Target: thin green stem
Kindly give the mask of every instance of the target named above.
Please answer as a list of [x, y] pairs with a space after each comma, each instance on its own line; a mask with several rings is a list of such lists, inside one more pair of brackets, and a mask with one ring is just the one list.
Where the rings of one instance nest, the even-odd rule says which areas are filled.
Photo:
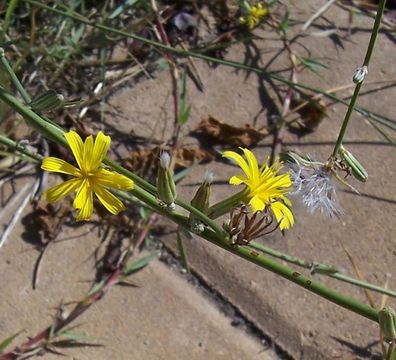
[[236, 206], [243, 201], [246, 197], [247, 192], [246, 189], [243, 190], [215, 204], [210, 207], [208, 211], [210, 218], [215, 219], [229, 212], [232, 208]]
[[[278, 275], [301, 286], [314, 293], [330, 301], [354, 312], [371, 320], [378, 322], [378, 311], [370, 306], [364, 304], [357, 300], [345, 295], [341, 294], [317, 281], [313, 280], [309, 277], [303, 275], [288, 267], [270, 259], [247, 247], [237, 246], [232, 246], [228, 240], [216, 233], [210, 229], [205, 229], [199, 236], [222, 248]], [[146, 203], [155, 211], [169, 218], [179, 225], [185, 228], [189, 229], [189, 222], [188, 218], [180, 214], [174, 212], [170, 212], [159, 206], [155, 197], [144, 190], [137, 187], [131, 191], [134, 196]], [[125, 194], [124, 198], [128, 198], [128, 194]]]
[[52, 140], [67, 146], [66, 140], [63, 135], [63, 131], [60, 127], [56, 126], [52, 123], [45, 121], [41, 116], [37, 114], [27, 106], [23, 104], [15, 97], [4, 89], [5, 88], [0, 87], [0, 99], [2, 100], [23, 116], [30, 126], [31, 126], [46, 137]]
[[11, 80], [19, 93], [20, 93], [25, 103], [28, 104], [31, 100], [30, 96], [24, 88], [13, 70], [7, 60], [5, 56], [5, 52], [3, 48], [0, 48], [0, 61], [3, 66], [7, 72], [11, 79]]
[[6, 145], [9, 149], [13, 150], [18, 153], [20, 153], [34, 161], [37, 162], [41, 163], [41, 156], [38, 155], [31, 152], [16, 142], [10, 139], [6, 136], [5, 135], [0, 133], [0, 143]]
[[314, 273], [318, 273], [324, 275], [334, 278], [344, 282], [384, 294], [392, 297], [396, 297], [396, 292], [373, 284], [363, 281], [354, 278], [339, 272], [337, 268], [331, 265], [313, 262], [309, 262], [300, 258], [295, 257], [273, 249], [253, 241], [248, 244], [248, 248], [249, 247], [262, 252], [266, 254], [299, 266], [310, 270]]
[[[363, 82], [364, 78], [363, 80], [357, 83], [346, 113], [332, 154], [332, 157], [336, 157], [342, 144], [349, 122]], [[380, 0], [374, 24], [369, 43], [364, 61], [362, 67], [368, 67], [373, 51], [379, 30], [381, 24], [381, 20], [385, 8], [386, 0]]]
[[186, 253], [183, 241], [180, 230], [180, 228], [178, 228], [177, 231], [177, 242], [180, 255], [180, 258], [184, 268], [189, 273], [191, 272], [189, 267]]
[[7, 32], [13, 15], [18, 2], [18, 0], [10, 0], [8, 4], [7, 9], [2, 26], [0, 32], [0, 41], [2, 41], [4, 40], [4, 36]]
[[215, 232], [221, 236], [225, 236], [225, 237], [229, 236], [227, 234], [218, 224], [205, 214], [200, 211], [193, 206], [182, 199], [178, 197], [175, 201], [175, 203], [183, 208], [189, 212], [204, 223], [206, 225], [213, 229]]
[[272, 260], [265, 256], [247, 247], [241, 246], [236, 247], [221, 243], [203, 233], [202, 237], [219, 246], [235, 254], [286, 279], [293, 282], [318, 295], [330, 301], [356, 313], [369, 319], [378, 322], [378, 310], [375, 309], [357, 300], [343, 294], [339, 293], [334, 290], [311, 278], [303, 275], [291, 268]]

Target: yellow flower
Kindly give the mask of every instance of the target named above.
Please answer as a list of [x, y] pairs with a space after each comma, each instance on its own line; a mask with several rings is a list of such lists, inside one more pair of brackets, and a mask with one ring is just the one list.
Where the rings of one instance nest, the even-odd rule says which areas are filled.
[[259, 23], [261, 19], [265, 17], [268, 13], [268, 10], [266, 6], [264, 6], [260, 3], [252, 6], [248, 5], [246, 6], [246, 10], [247, 14], [244, 16], [240, 18], [240, 23], [243, 25], [247, 24], [250, 30], [254, 29]]
[[109, 171], [100, 166], [107, 153], [111, 142], [111, 138], [99, 132], [94, 142], [93, 136], [88, 136], [84, 142], [76, 132], [70, 131], [64, 135], [72, 151], [78, 165], [78, 168], [56, 157], [48, 157], [43, 160], [41, 167], [44, 170], [52, 172], [62, 173], [73, 176], [74, 178], [50, 188], [45, 192], [45, 196], [48, 202], [52, 203], [63, 198], [75, 190], [78, 190], [72, 206], [78, 210], [77, 220], [87, 220], [91, 217], [93, 210], [93, 192], [109, 212], [116, 215], [125, 208], [122, 202], [105, 188], [111, 188], [125, 190], [129, 190], [133, 188], [134, 184], [132, 180], [120, 174]]
[[290, 228], [294, 223], [294, 216], [290, 209], [291, 203], [285, 196], [290, 190], [292, 183], [289, 174], [284, 174], [278, 175], [279, 170], [282, 168], [282, 164], [277, 162], [270, 167], [265, 162], [260, 168], [253, 153], [249, 150], [244, 148], [239, 148], [243, 151], [247, 161], [242, 156], [235, 152], [231, 151], [224, 151], [223, 156], [233, 160], [241, 167], [246, 176], [235, 175], [230, 178], [229, 183], [233, 185], [245, 184], [247, 187], [247, 197], [249, 200], [249, 204], [253, 212], [262, 211], [268, 206], [273, 212], [281, 230]]

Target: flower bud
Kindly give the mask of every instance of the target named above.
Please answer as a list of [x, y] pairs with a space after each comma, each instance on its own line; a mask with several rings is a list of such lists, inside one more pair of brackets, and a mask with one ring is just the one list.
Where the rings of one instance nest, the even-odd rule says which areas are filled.
[[[203, 182], [198, 189], [194, 197], [191, 201], [191, 205], [202, 212], [202, 213], [207, 214], [209, 207], [210, 191], [212, 181], [214, 177], [212, 172], [208, 171], [205, 175]], [[203, 232], [204, 228], [203, 224], [190, 213], [190, 221], [191, 227], [194, 232]]]
[[41, 112], [46, 111], [50, 111], [60, 107], [64, 102], [64, 98], [62, 94], [58, 94], [53, 90], [49, 90], [33, 98], [29, 105], [35, 111]]
[[378, 316], [379, 321], [380, 329], [384, 336], [385, 341], [392, 341], [396, 339], [396, 328], [395, 324], [396, 318], [395, 310], [394, 310], [390, 307], [386, 306], [379, 311]]
[[353, 176], [358, 180], [362, 182], [366, 182], [368, 178], [368, 173], [355, 157], [353, 156], [351, 152], [347, 150], [342, 146], [341, 145], [340, 151], [340, 155], [342, 159], [346, 164], [350, 170]]
[[359, 67], [356, 71], [353, 77], [353, 82], [356, 84], [362, 83], [363, 82], [365, 78], [368, 73], [368, 69], [367, 66], [362, 66], [364, 67]]
[[175, 209], [174, 208], [174, 202], [177, 196], [175, 183], [173, 179], [173, 174], [170, 168], [170, 156], [167, 152], [163, 152], [160, 156], [160, 165], [158, 170], [157, 181], [158, 199], [164, 204], [171, 210]]

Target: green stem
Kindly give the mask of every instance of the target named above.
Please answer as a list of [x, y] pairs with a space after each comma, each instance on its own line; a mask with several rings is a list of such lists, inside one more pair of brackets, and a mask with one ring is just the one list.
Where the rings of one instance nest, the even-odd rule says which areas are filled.
[[350, 297], [337, 292], [334, 290], [309, 277], [303, 275], [290, 268], [252, 250], [247, 247], [240, 246], [236, 247], [223, 243], [221, 243], [209, 236], [205, 232], [201, 234], [204, 238], [217, 245], [243, 258], [280, 276], [330, 301], [378, 323], [378, 310], [377, 310]]
[[[239, 246], [232, 246], [228, 240], [221, 236], [210, 229], [205, 229], [199, 236], [222, 248], [278, 275], [301, 286], [314, 293], [330, 301], [369, 319], [378, 322], [378, 311], [370, 306], [364, 304], [357, 300], [345, 295], [341, 294], [317, 281], [313, 280], [309, 277], [305, 276], [286, 266], [270, 259], [247, 247]], [[159, 206], [155, 197], [144, 190], [137, 187], [130, 192], [139, 199], [146, 203], [155, 211], [169, 218], [182, 227], [189, 228], [189, 222], [188, 218], [180, 214], [174, 212], [170, 212]], [[124, 198], [128, 198], [128, 194], [125, 194]]]
[[15, 97], [4, 89], [5, 88], [0, 87], [0, 99], [6, 103], [23, 116], [30, 126], [31, 126], [46, 137], [54, 141], [62, 144], [67, 146], [66, 140], [63, 135], [62, 129], [49, 122], [45, 121], [41, 116], [37, 114], [27, 106], [23, 104]]
[[177, 231], [177, 242], [181, 260], [183, 266], [187, 272], [187, 273], [191, 273], [190, 268], [188, 264], [187, 256], [185, 250], [182, 237], [180, 232], [180, 228], [178, 228]]
[[215, 204], [209, 208], [208, 213], [210, 218], [215, 219], [229, 212], [232, 208], [236, 206], [243, 201], [246, 197], [247, 192], [246, 189], [243, 190]]
[[[332, 157], [336, 157], [338, 153], [344, 137], [356, 102], [362, 85], [364, 80], [356, 84], [354, 92], [349, 104], [348, 108], [335, 145], [332, 155]], [[381, 0], [379, 4], [374, 24], [369, 43], [364, 61], [362, 67], [368, 67], [373, 51], [379, 30], [381, 24], [381, 20], [385, 8], [386, 0]]]
[[20, 82], [18, 78], [8, 62], [5, 56], [5, 52], [3, 48], [0, 48], [0, 61], [10, 77], [14, 85], [18, 91], [21, 95], [25, 103], [28, 104], [31, 100], [31, 99], [29, 95]]
[[354, 278], [339, 272], [338, 269], [331, 265], [313, 262], [308, 262], [302, 259], [281, 252], [252, 241], [248, 246], [249, 247], [262, 252], [269, 255], [296, 265], [304, 268], [312, 270], [312, 273], [317, 273], [325, 275], [339, 280], [345, 282], [364, 288], [384, 294], [392, 297], [396, 297], [396, 292], [373, 284], [363, 281]]
[[13, 15], [18, 2], [18, 0], [10, 0], [8, 4], [7, 9], [2, 26], [0, 32], [0, 40], [1, 42], [4, 41], [4, 36], [7, 32]]
[[28, 157], [36, 162], [37, 162], [41, 163], [42, 159], [39, 155], [32, 153], [16, 142], [10, 139], [6, 136], [5, 135], [0, 133], [0, 143], [5, 145], [9, 148]]
[[193, 206], [182, 199], [178, 197], [175, 202], [175, 203], [183, 208], [189, 212], [204, 223], [205, 224], [213, 229], [218, 235], [227, 237], [229, 235], [214, 221], [213, 221], [211, 217], [209, 217]]

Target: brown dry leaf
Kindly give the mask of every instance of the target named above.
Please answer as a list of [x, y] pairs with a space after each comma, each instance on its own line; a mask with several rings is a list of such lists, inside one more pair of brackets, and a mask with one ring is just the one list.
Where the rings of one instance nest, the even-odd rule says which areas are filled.
[[[213, 161], [214, 155], [208, 151], [203, 149], [197, 148], [178, 148], [176, 152], [175, 171], [180, 170], [191, 166], [197, 163]], [[156, 147], [152, 149], [148, 149], [138, 150], [130, 153], [130, 158], [125, 161], [130, 167], [136, 171], [140, 172], [143, 170], [149, 171], [150, 167], [157, 167], [160, 153], [162, 149], [160, 147]]]
[[38, 231], [40, 235], [42, 244], [44, 244], [51, 240], [56, 238], [60, 230], [66, 216], [70, 214], [72, 210], [71, 204], [67, 202], [63, 202], [58, 206], [56, 207], [52, 204], [43, 201], [39, 201], [34, 204], [34, 212], [36, 224]]
[[204, 136], [209, 138], [217, 144], [232, 146], [250, 147], [256, 144], [270, 133], [267, 128], [260, 130], [254, 128], [247, 124], [242, 127], [238, 127], [227, 124], [216, 119], [209, 115], [208, 117], [203, 119], [199, 124], [198, 129], [192, 132], [200, 136]]

